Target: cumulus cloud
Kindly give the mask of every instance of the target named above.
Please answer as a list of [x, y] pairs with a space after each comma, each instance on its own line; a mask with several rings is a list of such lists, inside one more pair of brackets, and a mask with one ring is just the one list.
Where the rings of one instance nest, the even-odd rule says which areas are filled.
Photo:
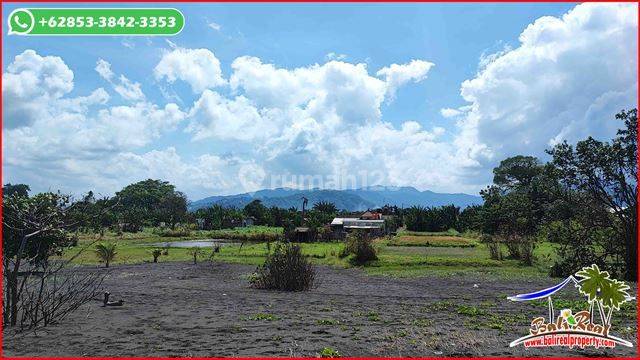
[[[228, 82], [223, 78], [220, 63], [211, 50], [174, 48], [165, 52], [154, 70], [155, 78], [170, 83], [180, 80], [189, 84], [196, 95], [181, 108], [175, 104], [158, 105], [144, 99], [124, 106], [109, 106], [109, 95], [102, 88], [80, 96], [69, 96], [73, 88], [73, 73], [59, 57], [39, 55], [27, 50], [11, 63], [3, 75], [5, 100], [4, 159], [9, 181], [33, 181], [43, 184], [115, 191], [128, 183], [150, 177], [168, 179], [193, 198], [218, 193], [230, 193], [255, 190], [262, 187], [296, 185], [290, 176], [305, 175], [336, 180], [324, 186], [338, 188], [377, 184], [409, 186], [437, 191], [475, 193], [492, 179], [490, 169], [507, 156], [518, 154], [542, 155], [545, 148], [565, 139], [571, 141], [591, 135], [608, 139], [619, 125], [611, 118], [616, 111], [634, 106], [637, 93], [637, 14], [633, 5], [605, 4], [583, 4], [560, 17], [542, 17], [522, 30], [518, 44], [479, 57], [477, 74], [461, 84], [461, 98], [466, 104], [442, 108], [439, 115], [451, 119], [446, 129], [429, 125], [428, 119], [410, 119], [389, 123], [382, 114], [384, 102], [394, 99], [400, 87], [425, 80], [434, 65], [426, 60], [413, 60], [404, 64], [391, 64], [371, 73], [366, 65], [336, 60], [288, 69], [252, 56], [241, 56], [232, 61]], [[127, 88], [127, 82], [105, 61], [97, 62], [96, 72], [109, 81]], [[193, 141], [201, 151], [180, 155], [180, 147], [167, 145], [164, 135]], [[227, 154], [208, 153], [210, 148], [224, 148]]]
[[381, 69], [375, 74], [378, 76], [384, 78], [387, 85], [387, 89], [390, 99], [393, 99], [398, 88], [411, 81], [418, 82], [426, 79], [428, 72], [434, 65], [433, 63], [422, 60], [413, 60], [406, 64], [393, 64], [387, 67]]
[[33, 50], [25, 50], [24, 52], [16, 56], [2, 76], [3, 106], [4, 128], [14, 128], [31, 125], [36, 119], [47, 116], [46, 106], [48, 102], [54, 101], [72, 91], [74, 74], [67, 66], [59, 56], [41, 56]]
[[[544, 16], [525, 28], [519, 38], [519, 45], [482, 58], [479, 72], [474, 78], [464, 81], [461, 86], [461, 95], [469, 104], [470, 110], [460, 122], [460, 131], [457, 141], [479, 165], [489, 168], [502, 158], [516, 154], [528, 154], [544, 156], [544, 149], [564, 140], [572, 142], [585, 137], [610, 138], [621, 124], [612, 120], [614, 114], [624, 108], [634, 108], [637, 97], [637, 8], [631, 4], [589, 4], [579, 5], [561, 17]], [[442, 113], [452, 116], [451, 110]]]
[[155, 67], [154, 72], [156, 79], [160, 80], [165, 79], [168, 83], [173, 83], [177, 80], [182, 80], [190, 85], [194, 93], [201, 93], [206, 89], [225, 85], [226, 81], [223, 77], [220, 62], [216, 57], [213, 52], [207, 49], [187, 49], [178, 47], [174, 47], [171, 51], [165, 51], [160, 61]]

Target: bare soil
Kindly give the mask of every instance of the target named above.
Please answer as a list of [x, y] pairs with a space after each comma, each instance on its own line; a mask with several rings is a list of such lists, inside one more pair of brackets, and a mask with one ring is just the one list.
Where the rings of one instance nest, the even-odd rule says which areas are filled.
[[[335, 349], [343, 356], [592, 356], [634, 356], [637, 349], [618, 346], [614, 349], [588, 350], [557, 348], [539, 349], [509, 348], [510, 341], [527, 334], [531, 318], [547, 315], [544, 306], [507, 301], [506, 296], [538, 290], [555, 284], [559, 279], [519, 280], [503, 280], [492, 278], [446, 277], [438, 276], [404, 279], [368, 276], [359, 270], [317, 267], [318, 286], [310, 291], [294, 293], [259, 290], [249, 287], [247, 277], [255, 268], [250, 266], [216, 263], [146, 263], [148, 264], [112, 266], [105, 281], [105, 289], [111, 292], [111, 300], [124, 299], [123, 307], [102, 307], [101, 298], [84, 306], [59, 323], [36, 332], [17, 334], [5, 329], [3, 342], [4, 356], [255, 356], [270, 357], [303, 356], [316, 357], [325, 346]], [[636, 343], [636, 316], [622, 317], [618, 315], [611, 333]], [[566, 290], [580, 300], [575, 288]], [[85, 271], [108, 271], [87, 266]]]

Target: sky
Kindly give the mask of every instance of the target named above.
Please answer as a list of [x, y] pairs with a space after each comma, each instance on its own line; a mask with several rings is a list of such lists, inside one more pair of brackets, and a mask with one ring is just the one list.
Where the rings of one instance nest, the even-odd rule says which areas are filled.
[[[506, 157], [521, 154], [547, 159], [544, 150], [564, 140], [573, 143], [588, 136], [610, 140], [619, 126], [613, 116], [621, 110], [637, 107], [637, 4], [544, 4], [162, 4], [183, 11], [186, 25], [179, 35], [168, 37], [29, 37], [9, 35], [3, 18], [3, 165], [3, 183], [27, 183], [33, 191], [58, 191], [78, 195], [90, 191], [107, 196], [136, 181], [150, 178], [168, 180], [193, 201], [211, 195], [233, 194], [278, 187], [341, 189], [376, 185], [407, 186], [439, 192], [476, 194], [492, 181], [492, 169]], [[16, 8], [30, 5], [3, 4], [4, 17]], [[114, 7], [147, 5], [108, 4]]]

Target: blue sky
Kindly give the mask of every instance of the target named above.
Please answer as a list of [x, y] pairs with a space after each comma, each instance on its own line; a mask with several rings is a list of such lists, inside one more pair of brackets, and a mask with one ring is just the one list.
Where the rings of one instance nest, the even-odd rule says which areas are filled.
[[[474, 193], [491, 181], [491, 168], [504, 157], [521, 153], [544, 157], [544, 148], [562, 140], [574, 141], [588, 135], [609, 138], [618, 126], [610, 120], [618, 110], [634, 106], [637, 92], [637, 12], [632, 5], [588, 5], [562, 4], [167, 4], [183, 11], [187, 22], [181, 34], [173, 37], [23, 37], [3, 35], [3, 91], [5, 104], [4, 123], [4, 182], [27, 182], [37, 191], [57, 189], [78, 194], [93, 189], [109, 195], [128, 183], [150, 177], [168, 179], [194, 200], [207, 195], [234, 193], [275, 186], [301, 186], [301, 177], [314, 177], [313, 185], [342, 189], [350, 182], [336, 181], [357, 172], [367, 173], [355, 185], [404, 185], [437, 191]], [[35, 73], [33, 86], [44, 90], [11, 90]], [[57, 75], [65, 84], [59, 89], [37, 86]], [[82, 106], [67, 105], [93, 93], [95, 97]], [[110, 69], [105, 77], [95, 71], [99, 60]], [[5, 16], [17, 6], [4, 4]], [[202, 64], [202, 72], [191, 73]]]

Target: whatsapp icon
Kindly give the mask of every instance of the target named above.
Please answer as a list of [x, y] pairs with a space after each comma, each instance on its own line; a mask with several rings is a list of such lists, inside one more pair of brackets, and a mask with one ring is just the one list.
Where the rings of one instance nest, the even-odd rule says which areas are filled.
[[35, 21], [33, 14], [27, 9], [20, 8], [12, 11], [8, 18], [8, 22], [9, 30], [8, 34], [24, 35], [29, 33], [34, 27]]

